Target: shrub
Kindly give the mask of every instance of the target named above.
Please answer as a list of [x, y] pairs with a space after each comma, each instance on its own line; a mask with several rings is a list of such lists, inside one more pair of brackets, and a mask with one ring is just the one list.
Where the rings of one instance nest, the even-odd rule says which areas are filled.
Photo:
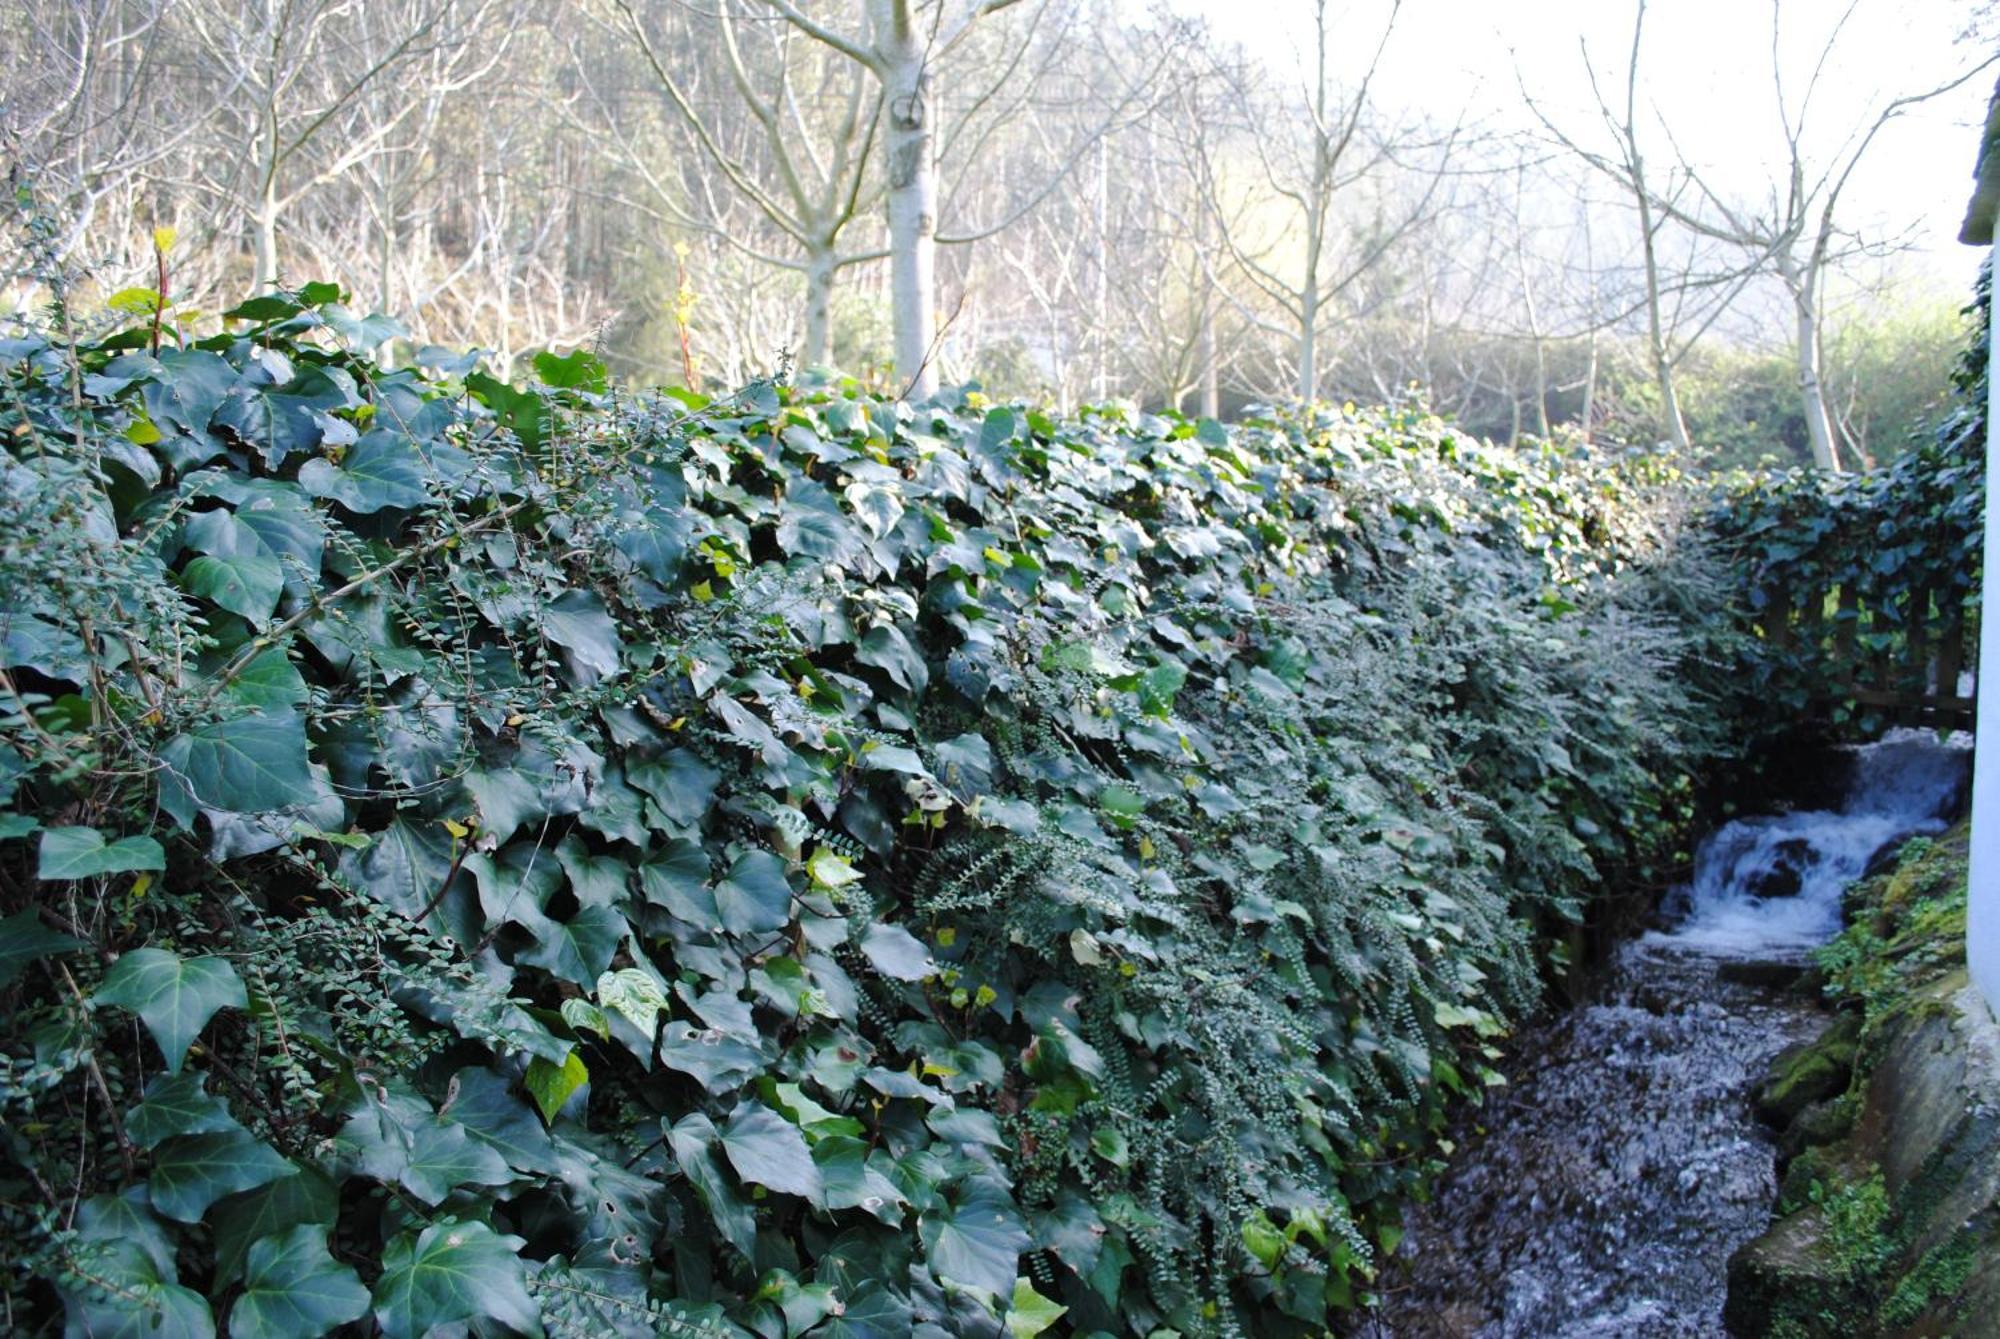
[[1364, 1292], [1402, 1200], [1430, 1174], [1447, 1103], [1493, 1082], [1494, 1039], [1536, 998], [1548, 931], [1600, 888], [1672, 855], [1695, 773], [1721, 734], [1695, 694], [1716, 583], [1698, 547], [1674, 543], [1653, 490], [1616, 462], [1483, 447], [1414, 409], [1272, 418], [1237, 428], [1106, 410], [1062, 421], [961, 396], [909, 407], [833, 385], [753, 387], [719, 402], [619, 395], [588, 354], [540, 355], [524, 388], [436, 348], [391, 371], [364, 356], [393, 329], [314, 286], [238, 306], [219, 335], [151, 352], [146, 329], [75, 344], [41, 331], [3, 342], [0, 720], [0, 1127], [10, 1324], [104, 1334], [308, 1334], [372, 1323], [384, 1332], [939, 1334], [1316, 1332]]

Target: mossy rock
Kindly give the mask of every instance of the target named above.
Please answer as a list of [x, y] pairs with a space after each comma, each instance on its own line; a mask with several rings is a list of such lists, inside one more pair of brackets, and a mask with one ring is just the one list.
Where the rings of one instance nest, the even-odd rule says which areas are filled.
[[1859, 1105], [1851, 1093], [1843, 1093], [1833, 1098], [1813, 1103], [1804, 1108], [1786, 1128], [1779, 1142], [1781, 1156], [1788, 1161], [1795, 1159], [1806, 1150], [1830, 1144], [1846, 1137], [1854, 1127]]
[[1848, 1279], [1848, 1272], [1828, 1238], [1826, 1215], [1814, 1205], [1776, 1222], [1765, 1234], [1745, 1244], [1732, 1255], [1727, 1265], [1727, 1293], [1722, 1319], [1730, 1335], [1745, 1339], [1781, 1334], [1815, 1337], [1847, 1336], [1859, 1314], [1859, 1302]]
[[1853, 1074], [1862, 1024], [1859, 1014], [1840, 1014], [1816, 1040], [1784, 1050], [1774, 1062], [1771, 1073], [1756, 1095], [1757, 1115], [1772, 1128], [1787, 1129], [1808, 1107], [1837, 1097], [1846, 1092]]

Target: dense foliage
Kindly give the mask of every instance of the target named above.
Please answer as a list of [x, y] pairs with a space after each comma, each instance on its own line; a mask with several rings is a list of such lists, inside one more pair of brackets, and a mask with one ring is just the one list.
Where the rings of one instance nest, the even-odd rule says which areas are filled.
[[[1771, 635], [1746, 663], [1745, 681], [1765, 724], [1793, 723], [1817, 715], [1841, 730], [1875, 733], [1881, 715], [1851, 697], [1854, 685], [1920, 690], [1951, 667], [1936, 661], [1942, 634], [1957, 626], [1968, 655], [1975, 644], [1985, 495], [1986, 409], [1991, 272], [1982, 274], [1971, 316], [1974, 333], [1952, 377], [1953, 403], [1926, 438], [1881, 468], [1838, 475], [1805, 468], [1736, 476], [1724, 482], [1703, 523], [1745, 580], [1749, 603]], [[1934, 684], [1948, 696], [1957, 684]]]
[[963, 393], [911, 407], [834, 385], [757, 385], [728, 400], [622, 397], [588, 354], [542, 355], [524, 388], [436, 348], [393, 370], [364, 355], [393, 331], [318, 287], [252, 299], [215, 336], [180, 346], [143, 327], [100, 340], [66, 341], [67, 317], [0, 345], [0, 804], [0, 1277], [10, 1331], [119, 1336], [520, 1333], [806, 1335], [1315, 1332], [1364, 1295], [1403, 1199], [1434, 1169], [1445, 1107], [1495, 1081], [1493, 1040], [1537, 995], [1553, 930], [1609, 877], [1649, 878], [1671, 854], [1717, 730], [1694, 695], [1717, 582], [1696, 546], [1673, 543], [1650, 482], [1612, 461], [1484, 447], [1416, 410], [1328, 411], [1229, 428], [1105, 407], [1060, 421]]

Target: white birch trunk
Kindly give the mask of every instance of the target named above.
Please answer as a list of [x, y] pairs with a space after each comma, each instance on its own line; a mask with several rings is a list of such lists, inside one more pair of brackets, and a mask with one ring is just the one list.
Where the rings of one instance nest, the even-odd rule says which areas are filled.
[[897, 377], [904, 383], [906, 398], [924, 399], [936, 392], [938, 380], [935, 365], [935, 241], [937, 189], [930, 81], [922, 46], [913, 32], [884, 34], [882, 74], [888, 101], [888, 200], [894, 340]]

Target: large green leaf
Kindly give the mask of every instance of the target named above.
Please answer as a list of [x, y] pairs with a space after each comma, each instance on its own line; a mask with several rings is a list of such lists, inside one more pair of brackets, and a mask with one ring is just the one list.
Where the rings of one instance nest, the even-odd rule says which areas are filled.
[[331, 1177], [317, 1165], [306, 1162], [297, 1172], [217, 1202], [208, 1212], [214, 1231], [217, 1286], [226, 1286], [239, 1278], [247, 1260], [249, 1248], [256, 1242], [302, 1224], [312, 1224], [323, 1231], [334, 1224], [338, 1206], [338, 1191]]
[[784, 928], [791, 919], [790, 909], [793, 893], [784, 860], [769, 851], [753, 850], [738, 857], [732, 864], [726, 876], [714, 889], [714, 898], [723, 928], [736, 935], [769, 934]]
[[495, 1148], [469, 1137], [464, 1127], [453, 1121], [440, 1119], [424, 1101], [407, 1093], [394, 1092], [361, 1102], [340, 1132], [340, 1143], [352, 1152], [364, 1173], [382, 1182], [399, 1184], [427, 1204], [439, 1204], [459, 1185], [503, 1185], [514, 1176]]
[[267, 625], [283, 591], [284, 577], [281, 566], [275, 558], [259, 555], [219, 557], [205, 555], [191, 559], [183, 570], [182, 583], [189, 593], [212, 602], [223, 609], [241, 615], [259, 628]]
[[177, 1074], [159, 1074], [147, 1085], [141, 1102], [125, 1115], [126, 1134], [141, 1148], [151, 1148], [165, 1140], [180, 1135], [223, 1132], [241, 1128], [223, 1102], [206, 1091], [202, 1072], [185, 1069]]
[[367, 1313], [371, 1298], [352, 1268], [335, 1261], [327, 1250], [325, 1229], [307, 1223], [255, 1242], [249, 1249], [241, 1293], [229, 1314], [230, 1339], [314, 1339]]
[[760, 1102], [745, 1101], [738, 1106], [720, 1132], [720, 1143], [732, 1167], [744, 1181], [778, 1191], [818, 1200], [824, 1190], [821, 1175], [799, 1128]]
[[214, 1339], [216, 1331], [208, 1303], [196, 1292], [178, 1284], [140, 1244], [127, 1239], [94, 1242], [83, 1254], [84, 1271], [62, 1290], [67, 1316], [66, 1339]]
[[523, 1084], [547, 1122], [552, 1124], [569, 1100], [589, 1082], [589, 1072], [580, 1055], [573, 1051], [559, 1064], [537, 1056], [531, 1061], [523, 1077]]
[[259, 653], [243, 666], [226, 690], [227, 697], [251, 710], [279, 712], [304, 704], [308, 697], [307, 684], [283, 646], [273, 646]]
[[309, 460], [300, 470], [298, 481], [311, 494], [335, 501], [352, 513], [368, 514], [388, 508], [410, 509], [421, 506], [429, 499], [424, 462], [415, 444], [404, 434], [380, 428], [366, 434], [348, 449], [338, 466], [324, 459]]
[[167, 1217], [184, 1222], [197, 1222], [215, 1200], [297, 1172], [295, 1166], [248, 1132], [240, 1129], [179, 1136], [166, 1140], [154, 1152], [149, 1191], [154, 1207]]
[[723, 1238], [746, 1257], [755, 1257], [756, 1213], [730, 1182], [713, 1155], [718, 1133], [708, 1118], [697, 1111], [665, 1129], [678, 1167], [693, 1186]]
[[717, 913], [713, 895], [707, 886], [710, 867], [707, 852], [696, 842], [676, 838], [672, 840], [660, 851], [651, 855], [639, 866], [640, 886], [647, 901], [668, 911], [680, 919], [705, 928], [715, 923]]
[[628, 929], [625, 918], [610, 907], [586, 904], [565, 922], [547, 921], [537, 929], [538, 944], [518, 955], [518, 961], [543, 968], [562, 979], [584, 987], [592, 984], [609, 963]]
[[165, 870], [165, 852], [156, 839], [145, 836], [129, 836], [108, 842], [100, 831], [89, 826], [44, 829], [39, 850], [37, 877], [44, 880], [78, 880], [121, 872]]
[[588, 686], [602, 677], [617, 673], [620, 662], [620, 645], [615, 624], [596, 597], [586, 592], [568, 591], [540, 609], [542, 625], [550, 640], [567, 650], [570, 664], [580, 686]]
[[11, 985], [28, 965], [74, 951], [84, 946], [82, 940], [49, 929], [41, 924], [37, 909], [31, 906], [0, 921], [0, 986]]
[[879, 1280], [870, 1279], [844, 1300], [846, 1304], [813, 1332], [815, 1339], [903, 1339], [913, 1333], [913, 1316], [910, 1301]]
[[141, 948], [125, 954], [113, 965], [94, 997], [97, 1002], [118, 1005], [138, 1014], [162, 1050], [169, 1071], [177, 1073], [189, 1047], [215, 1012], [225, 1007], [244, 1008], [248, 993], [234, 969], [223, 959], [208, 956], [186, 959], [163, 949]]
[[303, 717], [295, 711], [249, 714], [201, 726], [170, 740], [160, 756], [203, 807], [231, 812], [260, 813], [312, 802], [316, 796], [309, 767]]
[[446, 1218], [415, 1233], [405, 1232], [393, 1239], [383, 1253], [383, 1271], [373, 1291], [374, 1315], [387, 1339], [420, 1339], [437, 1327], [477, 1321], [495, 1322], [531, 1336], [541, 1336], [539, 1312], [526, 1289], [518, 1238], [500, 1236], [484, 1223]]
[[894, 625], [884, 624], [870, 630], [858, 643], [855, 656], [860, 663], [883, 669], [896, 684], [914, 694], [921, 694], [928, 684], [929, 670], [922, 655], [902, 630]]
[[931, 1270], [941, 1279], [986, 1292], [997, 1299], [1010, 1297], [1019, 1271], [1020, 1256], [1033, 1246], [1021, 1217], [1005, 1188], [986, 1178], [968, 1179], [953, 1199], [924, 1213], [919, 1220], [920, 1233]]

